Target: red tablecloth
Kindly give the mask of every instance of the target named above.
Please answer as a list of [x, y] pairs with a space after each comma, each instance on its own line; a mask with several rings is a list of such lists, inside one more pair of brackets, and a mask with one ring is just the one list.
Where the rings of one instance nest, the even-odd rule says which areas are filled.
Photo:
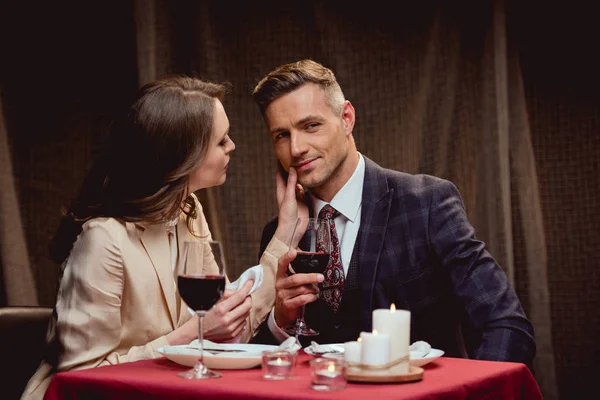
[[180, 378], [176, 374], [186, 368], [163, 358], [85, 370], [59, 373], [54, 376], [44, 400], [67, 399], [114, 399], [118, 398], [137, 399], [266, 399], [461, 399], [522, 399], [531, 400], [542, 399], [538, 386], [528, 368], [522, 364], [469, 360], [443, 357], [425, 366], [423, 379], [417, 382], [389, 384], [349, 383], [345, 390], [334, 392], [319, 392], [310, 388], [309, 355], [300, 354], [295, 377], [287, 380], [271, 381], [263, 379], [260, 368], [245, 370], [225, 370], [221, 379], [193, 381]]

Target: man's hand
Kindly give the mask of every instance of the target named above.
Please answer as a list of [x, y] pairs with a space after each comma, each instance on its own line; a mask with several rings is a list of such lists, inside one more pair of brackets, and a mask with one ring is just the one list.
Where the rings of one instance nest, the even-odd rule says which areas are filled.
[[304, 273], [288, 276], [287, 272], [289, 263], [294, 260], [297, 254], [295, 250], [290, 250], [279, 259], [275, 285], [276, 291], [275, 310], [274, 315], [277, 326], [283, 327], [293, 322], [296, 318], [300, 307], [311, 302], [315, 301], [318, 297], [319, 290], [316, 284], [323, 282], [324, 278], [323, 274], [313, 273], [306, 274]]
[[275, 235], [283, 243], [288, 244], [291, 238], [296, 222], [299, 217], [308, 217], [308, 207], [303, 203], [304, 191], [301, 185], [297, 181], [297, 173], [294, 168], [290, 168], [287, 183], [283, 178], [279, 170], [276, 175], [277, 201], [279, 207], [278, 226]]

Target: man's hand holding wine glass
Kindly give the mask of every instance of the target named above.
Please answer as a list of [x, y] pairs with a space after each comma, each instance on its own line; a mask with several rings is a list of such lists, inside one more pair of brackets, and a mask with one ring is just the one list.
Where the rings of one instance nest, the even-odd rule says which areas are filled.
[[288, 275], [288, 266], [296, 257], [297, 251], [293, 249], [286, 253], [279, 259], [276, 280], [275, 322], [281, 327], [287, 326], [295, 321], [301, 307], [318, 299], [319, 290], [317, 284], [323, 282], [324, 276], [320, 273], [304, 273]]

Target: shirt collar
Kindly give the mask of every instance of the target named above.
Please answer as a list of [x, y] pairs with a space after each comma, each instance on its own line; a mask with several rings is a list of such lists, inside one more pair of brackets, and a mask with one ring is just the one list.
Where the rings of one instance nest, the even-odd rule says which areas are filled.
[[359, 152], [359, 161], [354, 172], [350, 178], [334, 197], [330, 203], [328, 203], [311, 195], [311, 197], [313, 204], [313, 208], [316, 216], [326, 204], [329, 204], [343, 215], [349, 220], [354, 223], [358, 214], [362, 200], [362, 195], [364, 180], [365, 164], [364, 159]]

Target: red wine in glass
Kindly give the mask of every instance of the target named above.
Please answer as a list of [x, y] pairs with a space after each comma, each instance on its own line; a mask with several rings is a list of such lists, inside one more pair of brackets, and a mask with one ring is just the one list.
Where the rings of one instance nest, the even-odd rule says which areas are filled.
[[[297, 250], [296, 257], [288, 267], [289, 274], [300, 273], [323, 273], [326, 269], [330, 261], [331, 245], [330, 230], [331, 228], [329, 220], [323, 219], [300, 217], [296, 222], [295, 228], [289, 243], [289, 248]], [[285, 332], [298, 338], [300, 336], [315, 336], [319, 334], [318, 332], [308, 326], [304, 320], [305, 305], [300, 307], [296, 322], [283, 328]]]
[[298, 251], [295, 259], [291, 263], [290, 273], [323, 273], [328, 265], [330, 260], [330, 254], [321, 252], [310, 252]]
[[178, 289], [183, 300], [190, 308], [196, 311], [209, 311], [218, 301], [222, 297], [225, 287], [225, 277], [217, 275], [180, 275], [177, 280], [178, 284]]
[[208, 369], [203, 362], [203, 326], [204, 316], [221, 298], [224, 292], [226, 279], [225, 266], [222, 247], [220, 242], [210, 240], [206, 241], [193, 241], [183, 242], [183, 250], [177, 265], [177, 286], [180, 297], [198, 317], [198, 335], [199, 357], [195, 365], [192, 369], [179, 373], [178, 376], [188, 379], [209, 379], [222, 377], [220, 373]]

